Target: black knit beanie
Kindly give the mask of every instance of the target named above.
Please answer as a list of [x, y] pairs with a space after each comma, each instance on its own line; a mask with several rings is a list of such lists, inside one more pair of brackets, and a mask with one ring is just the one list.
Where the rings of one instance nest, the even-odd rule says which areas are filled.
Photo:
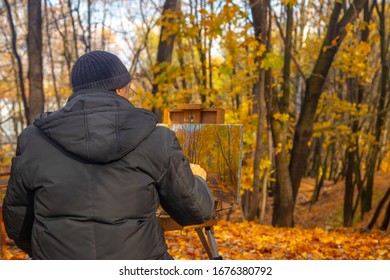
[[73, 91], [74, 92], [84, 89], [98, 89], [113, 90], [122, 88], [131, 81], [131, 77], [125, 66], [117, 56], [111, 53], [104, 51], [92, 51], [80, 56], [73, 66], [71, 73], [71, 80]]

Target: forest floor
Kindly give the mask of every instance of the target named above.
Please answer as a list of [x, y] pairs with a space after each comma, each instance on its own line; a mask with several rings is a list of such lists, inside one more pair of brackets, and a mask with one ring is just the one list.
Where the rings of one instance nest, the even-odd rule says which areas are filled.
[[[375, 177], [375, 186], [373, 202], [373, 209], [361, 220], [356, 218], [353, 227], [347, 228], [342, 227], [343, 200], [344, 194], [344, 182], [339, 182], [335, 184], [331, 182], [325, 182], [318, 201], [311, 207], [310, 202], [315, 183], [313, 179], [304, 179], [301, 185], [295, 210], [295, 228], [276, 228], [271, 226], [272, 204], [272, 199], [268, 199], [266, 213], [263, 223], [242, 221], [241, 209], [237, 207], [233, 208], [229, 221], [222, 219], [214, 227], [214, 233], [220, 255], [225, 259], [241, 260], [250, 259], [254, 260], [263, 259], [359, 259], [369, 260], [390, 259], [390, 229], [384, 232], [377, 229], [383, 220], [386, 204], [373, 230], [369, 232], [361, 232], [368, 225], [380, 200], [390, 186], [390, 173], [384, 173], [378, 172]], [[176, 259], [209, 259], [197, 235], [193, 230], [187, 231], [177, 231], [165, 232], [169, 253]], [[4, 259], [27, 259], [26, 255], [19, 251], [8, 239]]]
[[[295, 228], [278, 228], [272, 227], [272, 199], [268, 198], [266, 212], [263, 223], [242, 221], [242, 210], [238, 207], [234, 208], [229, 221], [221, 221], [213, 228], [220, 255], [225, 259], [332, 259], [363, 259], [367, 260], [376, 259], [390, 259], [390, 228], [385, 231], [378, 230], [383, 220], [387, 202], [383, 208], [372, 231], [364, 233], [363, 229], [370, 223], [379, 202], [390, 186], [390, 173], [379, 172], [375, 175], [373, 204], [372, 210], [361, 219], [357, 213], [353, 227], [343, 228], [343, 203], [345, 186], [343, 181], [336, 183], [329, 181], [325, 182], [318, 200], [314, 205], [310, 205], [311, 198], [314, 190], [315, 180], [308, 178], [303, 179], [300, 188], [294, 213]], [[192, 231], [185, 233], [176, 231], [166, 233], [167, 243], [171, 254], [177, 259], [208, 259], [207, 255], [202, 246], [196, 233]]]

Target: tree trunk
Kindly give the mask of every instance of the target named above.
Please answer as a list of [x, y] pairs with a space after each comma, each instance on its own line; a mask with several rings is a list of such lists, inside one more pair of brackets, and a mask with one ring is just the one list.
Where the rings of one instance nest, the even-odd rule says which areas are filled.
[[[214, 93], [213, 77], [213, 70], [212, 55], [212, 51], [213, 39], [210, 35], [208, 45], [208, 60], [209, 74], [208, 72], [209, 84], [208, 82], [210, 92], [213, 93]], [[212, 1], [210, 1], [210, 8], [212, 15], [214, 12], [214, 5]], [[239, 94], [237, 94], [236, 97], [236, 102], [238, 105], [239, 107], [240, 102], [239, 98]], [[210, 107], [213, 107], [214, 105], [213, 101], [211, 99], [210, 101]]]
[[[256, 101], [253, 105], [255, 109], [254, 111], [258, 113], [258, 118], [256, 138], [256, 144], [253, 168], [254, 175], [253, 180], [253, 191], [250, 202], [249, 209], [247, 216], [247, 220], [254, 220], [259, 215], [260, 189], [261, 180], [260, 175], [260, 161], [264, 150], [262, 142], [264, 127], [264, 122], [266, 113], [264, 104], [265, 100], [265, 70], [260, 68], [260, 58], [257, 62], [259, 75], [257, 80], [253, 87], [253, 91], [252, 93]], [[251, 0], [250, 2], [256, 38], [260, 44], [266, 44], [267, 38], [266, 39], [267, 29], [267, 11], [266, 7], [262, 1]]]
[[80, 34], [81, 32], [80, 38], [84, 45], [84, 52], [87, 52], [89, 48], [88, 39], [87, 41], [86, 34], [87, 32], [84, 27], [81, 17], [80, 12], [80, 5], [81, 0], [78, 0], [77, 3], [75, 10], [77, 15], [77, 20], [79, 24], [79, 27], [81, 30]]
[[[268, 193], [267, 189], [269, 173], [269, 168], [267, 168], [264, 172], [263, 178], [262, 191], [262, 201], [261, 205], [259, 223], [263, 223], [264, 221], [265, 216], [267, 199]], [[272, 133], [268, 125], [268, 158], [272, 160], [273, 148]]]
[[255, 83], [260, 87], [256, 90], [259, 95], [258, 99], [259, 101], [258, 108], [259, 106], [258, 121], [256, 137], [256, 145], [254, 159], [253, 170], [254, 174], [253, 181], [253, 191], [249, 208], [249, 212], [247, 218], [250, 221], [254, 220], [255, 218], [259, 216], [260, 188], [261, 179], [260, 176], [260, 165], [261, 157], [264, 153], [264, 146], [262, 142], [263, 134], [264, 130], [265, 110], [264, 101], [265, 79], [265, 71], [261, 69], [260, 71], [259, 83]]
[[[206, 92], [207, 86], [207, 77], [206, 56], [206, 50], [205, 52], [206, 38], [203, 37], [204, 31], [202, 28], [204, 19], [204, 15], [202, 13], [201, 15], [201, 19], [199, 24], [199, 31], [197, 36], [196, 37], [196, 44], [199, 55], [199, 57], [201, 65], [201, 86], [199, 92], [201, 99], [202, 103], [205, 103], [206, 101], [207, 96]], [[201, 10], [205, 9], [205, 5], [204, 0], [200, 0], [200, 10]]]
[[374, 226], [384, 205], [390, 196], [390, 189], [389, 187], [387, 191], [380, 201], [375, 211], [374, 215], [369, 224], [367, 227], [367, 229], [373, 229]]
[[48, 7], [48, 0], [45, 0], [45, 12], [46, 26], [47, 46], [48, 47], [50, 63], [51, 73], [53, 85], [55, 96], [56, 101], [57, 109], [60, 109], [61, 107], [60, 97], [57, 85], [57, 77], [55, 71], [54, 59], [52, 47], [51, 42], [51, 35], [49, 30], [49, 26]]
[[[183, 47], [184, 48], [181, 37], [180, 39], [179, 37], [177, 41], [178, 45], [177, 53], [178, 55], [178, 59], [181, 70], [182, 71], [184, 72], [185, 70], [184, 51]], [[183, 77], [181, 78], [182, 82], [182, 88], [183, 90], [187, 90], [188, 86], [187, 87], [187, 82], [186, 77]], [[187, 96], [187, 94], [185, 99], [187, 103], [190, 102], [190, 96]]]
[[[64, 26], [64, 30], [63, 32], [59, 24], [59, 20], [56, 17], [56, 15], [51, 2], [49, 0], [50, 8], [55, 26], [62, 39], [63, 47], [64, 48], [63, 53], [64, 58], [66, 63], [67, 69], [70, 74], [71, 70], [71, 66], [72, 62], [70, 51], [68, 45], [68, 36], [67, 27], [66, 23]], [[65, 13], [64, 8], [62, 4], [62, 2], [60, 2], [61, 7], [61, 13], [63, 14]]]
[[287, 149], [285, 143], [286, 132], [283, 126], [279, 121], [272, 119], [271, 124], [274, 146], [275, 150], [281, 149], [282, 150], [275, 155], [276, 171], [277, 181], [275, 185], [274, 192], [274, 206], [272, 224], [275, 226], [287, 227], [291, 227], [294, 225], [293, 218], [293, 212], [294, 204], [292, 188], [288, 166], [287, 160]]
[[16, 59], [15, 57], [12, 57], [11, 62], [12, 60], [12, 65], [14, 80], [14, 85], [16, 93], [16, 101], [13, 102], [13, 112], [14, 110], [13, 119], [14, 135], [19, 135], [20, 133], [20, 129], [23, 129], [26, 125], [26, 119], [23, 114], [23, 102], [21, 94], [21, 90], [19, 86], [19, 82], [18, 75], [19, 73], [17, 64]]
[[[361, 218], [363, 218], [364, 214], [370, 210], [371, 208], [373, 189], [373, 183], [375, 167], [376, 160], [372, 162], [370, 157], [368, 157], [369, 162], [367, 165], [365, 180], [366, 185], [362, 186], [361, 193]], [[371, 20], [372, 12], [376, 2], [376, 0], [374, 0], [370, 8], [368, 0], [364, 8], [364, 21], [366, 24], [368, 26]], [[361, 103], [365, 94], [365, 87], [359, 83], [358, 94], [358, 98]], [[364, 42], [368, 42], [369, 36], [369, 32], [370, 32], [367, 26], [362, 32], [361, 39]]]
[[282, 100], [281, 98], [280, 103], [280, 108], [282, 113], [289, 113], [290, 93], [290, 86], [291, 64], [291, 60], [292, 40], [293, 18], [293, 6], [289, 3], [286, 7], [287, 18], [286, 25], [285, 45], [284, 54], [283, 80], [282, 88], [283, 94]]
[[[306, 9], [307, 11], [307, 2], [302, 0], [299, 4], [299, 8], [298, 9], [300, 17], [299, 18], [299, 22], [297, 23], [297, 27], [299, 27], [299, 33], [298, 31], [295, 38], [295, 42], [299, 42], [299, 45], [295, 47], [297, 48], [295, 49], [301, 49], [303, 45], [304, 39], [305, 29], [307, 18]], [[301, 106], [303, 97], [304, 83], [304, 77], [298, 72], [297, 71], [296, 77], [297, 87], [295, 99], [295, 116], [297, 120], [299, 116], [301, 111]]]
[[36, 116], [44, 111], [43, 77], [42, 54], [42, 23], [41, 0], [29, 0], [28, 3], [28, 38], [27, 38], [29, 67], [28, 71], [29, 85], [29, 123], [33, 123]]
[[370, 210], [372, 202], [373, 190], [374, 176], [376, 168], [376, 164], [380, 150], [380, 145], [381, 141], [382, 133], [386, 120], [387, 111], [386, 109], [387, 97], [386, 99], [388, 88], [389, 70], [388, 59], [387, 61], [388, 46], [386, 30], [385, 1], [383, 0], [382, 3], [382, 10], [379, 9], [378, 5], [376, 5], [378, 15], [380, 21], [379, 25], [380, 43], [381, 73], [381, 78], [379, 98], [377, 113], [377, 117], [375, 127], [375, 143], [370, 161], [370, 168], [367, 170], [368, 174], [367, 183], [362, 200], [362, 215]]
[[87, 0], [87, 21], [88, 39], [88, 44], [87, 49], [86, 51], [88, 52], [92, 50], [92, 23], [91, 19], [92, 17], [92, 0]]
[[[323, 163], [320, 163], [320, 166], [318, 167], [318, 171], [316, 174], [316, 183], [315, 188], [311, 201], [311, 205], [318, 201], [322, 187], [323, 187], [326, 176], [328, 165], [328, 160], [330, 156], [332, 146], [329, 145], [326, 150], [326, 153], [325, 158]], [[319, 146], [322, 146], [323, 139], [321, 139], [321, 145]], [[319, 171], [322, 169], [322, 172]]]
[[328, 30], [312, 73], [306, 82], [305, 94], [299, 119], [297, 124], [293, 142], [293, 146], [289, 169], [290, 170], [294, 199], [295, 200], [297, 196], [301, 180], [306, 170], [308, 154], [310, 150], [308, 144], [312, 136], [315, 116], [318, 103], [320, 97], [331, 65], [340, 45], [344, 38], [346, 33], [345, 29], [346, 25], [356, 19], [357, 14], [360, 12], [367, 0], [355, 0], [348, 9], [340, 21], [338, 21], [342, 7], [342, 3], [335, 1], [334, 7], [328, 27]]
[[[162, 24], [160, 35], [159, 43], [158, 47], [157, 60], [156, 65], [166, 64], [167, 65], [171, 64], [172, 60], [172, 56], [175, 38], [176, 37], [173, 33], [165, 39], [165, 33], [168, 32], [166, 27]], [[178, 12], [180, 8], [180, 0], [166, 0], [164, 6], [162, 17], [163, 21], [165, 16], [168, 12]], [[152, 111], [157, 115], [161, 121], [162, 116], [162, 112], [161, 108], [153, 107]], [[152, 95], [156, 95], [159, 89], [159, 85], [153, 81]], [[155, 80], [161, 73], [165, 69], [160, 69], [155, 75]]]
[[[359, 129], [359, 120], [353, 120], [351, 130], [353, 135], [351, 140], [351, 144], [348, 146], [346, 163], [347, 165], [347, 171], [345, 183], [344, 210], [344, 221], [343, 223], [346, 228], [352, 225], [355, 211], [354, 210], [353, 199], [354, 201], [354, 191], [356, 186], [358, 186], [359, 194], [361, 194], [360, 181], [360, 172], [355, 172], [356, 167], [359, 163], [358, 158], [358, 140], [356, 136]], [[358, 78], [347, 78], [347, 87], [349, 100], [351, 104], [360, 104], [362, 100], [359, 95]], [[359, 202], [358, 198], [355, 205]]]
[[75, 24], [75, 20], [73, 14], [73, 10], [71, 0], [67, 0], [67, 3], [72, 26], [73, 37], [74, 49], [74, 58], [76, 61], [79, 56], [78, 49], [78, 39], [77, 29]]
[[8, 0], [4, 0], [4, 3], [6, 7], [9, 22], [12, 36], [12, 49], [14, 56], [17, 61], [18, 69], [18, 78], [24, 109], [24, 115], [26, 119], [27, 125], [29, 125], [30, 124], [29, 119], [29, 110], [27, 98], [25, 90], [23, 72], [23, 68], [20, 56], [17, 50], [16, 42], [17, 40], [17, 36], [13, 20], [13, 18], [10, 5]]
[[[292, 189], [291, 179], [289, 171], [287, 156], [287, 136], [288, 120], [287, 122], [276, 119], [275, 115], [285, 114], [289, 114], [290, 86], [291, 49], [293, 18], [293, 8], [291, 4], [286, 7], [287, 14], [285, 47], [285, 51], [284, 55], [285, 61], [283, 72], [283, 76], [284, 80], [282, 85], [283, 95], [280, 100], [277, 94], [273, 92], [271, 70], [266, 71], [266, 94], [268, 118], [271, 128], [275, 154], [276, 183], [273, 189], [274, 201], [274, 205], [272, 222], [273, 226], [290, 227], [294, 226], [293, 216], [294, 200]], [[269, 19], [269, 24], [268, 37], [271, 38], [271, 22], [272, 16], [270, 12]], [[267, 41], [267, 52], [271, 52], [271, 43], [269, 39]], [[268, 0], [267, 4], [270, 10], [270, 3]]]
[[382, 224], [380, 228], [380, 229], [384, 231], [387, 230], [390, 220], [390, 201], [389, 201], [386, 211], [384, 219]]
[[[294, 200], [287, 159], [287, 148], [286, 144], [287, 134], [287, 129], [286, 124], [274, 118], [275, 114], [280, 112], [277, 94], [273, 92], [272, 83], [267, 83], [269, 86], [266, 91], [267, 94], [266, 99], [267, 101], [268, 117], [271, 128], [274, 147], [275, 155], [276, 183], [273, 189], [274, 203], [272, 221], [273, 226], [290, 227], [294, 226], [293, 216], [294, 204]], [[272, 75], [270, 71], [267, 71], [267, 79], [272, 81]]]

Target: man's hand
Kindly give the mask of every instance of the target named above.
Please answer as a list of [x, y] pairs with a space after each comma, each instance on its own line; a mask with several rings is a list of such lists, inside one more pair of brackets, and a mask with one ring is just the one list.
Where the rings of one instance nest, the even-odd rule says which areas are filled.
[[198, 164], [194, 164], [190, 163], [190, 167], [194, 175], [197, 175], [201, 177], [205, 180], [206, 180], [207, 176], [207, 174], [205, 170], [199, 165]]

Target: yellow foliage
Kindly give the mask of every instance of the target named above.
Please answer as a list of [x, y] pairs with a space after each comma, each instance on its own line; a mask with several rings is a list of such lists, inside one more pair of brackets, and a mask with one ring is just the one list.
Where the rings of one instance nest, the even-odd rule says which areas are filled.
[[[313, 137], [318, 138], [322, 137], [323, 141], [323, 149], [326, 149], [330, 145], [336, 143], [336, 149], [338, 149], [338, 153], [343, 153], [347, 149], [354, 151], [359, 146], [358, 150], [361, 155], [368, 154], [372, 146], [375, 142], [375, 138], [373, 135], [364, 133], [365, 129], [361, 129], [357, 133], [353, 133], [351, 126], [353, 120], [357, 120], [361, 123], [364, 124], [363, 120], [368, 117], [369, 108], [367, 104], [357, 104], [342, 100], [335, 94], [328, 94], [326, 91], [320, 98], [318, 109], [317, 108], [318, 120], [314, 126], [314, 132]], [[360, 168], [364, 169], [363, 164]], [[369, 125], [367, 122], [365, 125]]]
[[283, 148], [283, 147], [282, 143], [278, 143], [276, 147], [275, 148], [275, 155], [277, 155], [281, 153]]
[[358, 36], [362, 29], [368, 28], [371, 30], [377, 25], [371, 24], [367, 25], [364, 21], [358, 20], [355, 25], [350, 23], [346, 27], [347, 34], [345, 39], [345, 43], [341, 45], [339, 52], [334, 62], [334, 67], [340, 68], [344, 72], [347, 78], [360, 77], [360, 84], [364, 84], [368, 83], [372, 80], [372, 76], [377, 66], [370, 62], [369, 58], [371, 53], [371, 38], [369, 42], [361, 41], [360, 36]]
[[289, 114], [285, 113], [279, 114], [281, 113], [275, 113], [273, 116], [274, 119], [283, 123], [285, 123], [289, 121], [290, 119], [290, 118]]
[[286, 6], [290, 5], [292, 6], [297, 5], [297, 0], [282, 0], [282, 4]]
[[374, 22], [371, 23], [367, 26], [369, 30], [375, 30], [377, 28], [377, 24]]
[[384, 157], [382, 161], [381, 160], [380, 170], [384, 172], [390, 172], [390, 143], [387, 143], [385, 148], [386, 148]]
[[247, 158], [243, 160], [242, 173], [241, 184], [240, 195], [243, 195], [245, 191], [253, 191], [252, 187], [253, 177], [253, 161], [251, 158]]
[[266, 53], [265, 57], [262, 59], [261, 63], [261, 67], [265, 69], [266, 70], [270, 69], [277, 70], [281, 69], [283, 66], [283, 58], [280, 56], [274, 53], [268, 52], [270, 53]]
[[272, 161], [271, 161], [268, 159], [261, 159], [259, 168], [260, 168], [261, 171], [263, 171], [267, 169], [270, 169], [272, 165]]
[[15, 148], [14, 146], [9, 144], [6, 144], [1, 146], [2, 149], [0, 151], [0, 165], [3, 166], [9, 167], [11, 164], [11, 160], [15, 153]]
[[179, 12], [167, 9], [164, 14], [161, 18], [159, 22], [161, 26], [165, 27], [165, 31], [162, 35], [161, 39], [164, 41], [169, 41], [170, 39], [169, 37], [178, 33], [181, 28], [180, 20], [182, 16], [181, 12]]

